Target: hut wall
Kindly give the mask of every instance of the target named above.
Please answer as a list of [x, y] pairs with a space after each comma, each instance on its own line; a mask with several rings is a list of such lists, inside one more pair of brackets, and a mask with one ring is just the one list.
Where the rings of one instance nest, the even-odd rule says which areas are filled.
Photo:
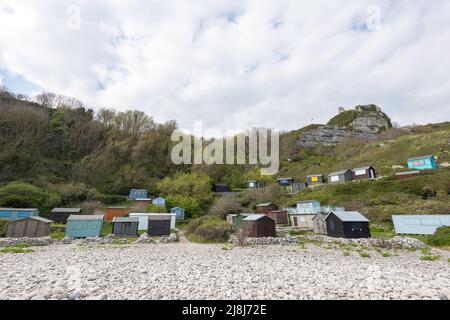
[[136, 236], [138, 233], [138, 227], [139, 223], [137, 222], [116, 222], [114, 223], [113, 224], [113, 229], [112, 233], [115, 235], [120, 236]]
[[24, 219], [17, 221], [13, 221], [8, 224], [7, 237], [16, 238], [28, 237], [29, 238], [40, 237], [44, 237], [49, 235], [50, 231], [50, 224], [31, 219]]

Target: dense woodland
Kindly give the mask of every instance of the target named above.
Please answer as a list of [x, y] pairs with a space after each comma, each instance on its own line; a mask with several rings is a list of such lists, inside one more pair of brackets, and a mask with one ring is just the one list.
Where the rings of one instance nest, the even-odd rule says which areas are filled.
[[[222, 219], [226, 213], [254, 209], [255, 203], [269, 201], [281, 206], [291, 205], [300, 200], [314, 198], [326, 203], [358, 210], [375, 219], [387, 219], [393, 213], [448, 213], [450, 196], [450, 171], [444, 165], [438, 170], [407, 181], [393, 181], [392, 174], [406, 164], [406, 158], [433, 153], [441, 164], [450, 162], [450, 123], [444, 123], [391, 129], [380, 134], [377, 140], [369, 142], [351, 139], [333, 147], [321, 146], [309, 149], [300, 149], [296, 142], [299, 136], [314, 125], [282, 134], [280, 144], [281, 169], [277, 177], [259, 177], [259, 167], [248, 165], [174, 165], [170, 158], [172, 146], [171, 134], [177, 127], [176, 122], [156, 123], [151, 116], [139, 111], [118, 112], [112, 109], [102, 109], [95, 112], [78, 100], [44, 92], [33, 101], [1, 89], [0, 94], [0, 206], [25, 207], [37, 207], [44, 213], [55, 206], [65, 206], [96, 201], [99, 205], [118, 204], [125, 201], [130, 188], [144, 188], [149, 190], [151, 195], [167, 196], [169, 206], [181, 206], [187, 209], [188, 216], [200, 216], [209, 212]], [[373, 165], [384, 179], [377, 181], [324, 187], [289, 195], [273, 184], [267, 188], [255, 191], [245, 189], [247, 180], [260, 178], [272, 184], [278, 176], [292, 177], [303, 182], [308, 174], [327, 173], [347, 168], [354, 168], [363, 165]], [[245, 190], [240, 197], [215, 198], [211, 189], [214, 182], [226, 183], [235, 191]]]

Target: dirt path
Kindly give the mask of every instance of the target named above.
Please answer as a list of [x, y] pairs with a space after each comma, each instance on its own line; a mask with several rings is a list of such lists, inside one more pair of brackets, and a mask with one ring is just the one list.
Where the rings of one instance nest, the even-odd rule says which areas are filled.
[[181, 243], [190, 243], [190, 242], [186, 237], [183, 231], [181, 230], [179, 230], [178, 235], [180, 244]]

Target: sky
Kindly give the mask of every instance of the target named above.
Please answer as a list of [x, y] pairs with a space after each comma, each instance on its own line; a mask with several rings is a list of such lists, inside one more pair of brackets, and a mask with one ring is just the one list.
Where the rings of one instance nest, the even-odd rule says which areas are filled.
[[237, 132], [256, 127], [266, 127], [286, 131], [300, 128], [311, 123], [324, 123], [337, 113], [338, 107], [350, 108], [360, 104], [377, 104], [396, 122], [402, 125], [450, 121], [450, 1], [446, 0], [357, 0], [272, 0], [210, 0], [147, 1], [91, 0], [0, 0], [0, 83], [14, 92], [34, 96], [44, 90], [77, 98], [93, 109], [106, 107], [121, 110], [136, 109], [144, 111], [159, 121], [176, 120], [182, 130], [192, 131], [196, 122], [201, 121], [205, 129]]

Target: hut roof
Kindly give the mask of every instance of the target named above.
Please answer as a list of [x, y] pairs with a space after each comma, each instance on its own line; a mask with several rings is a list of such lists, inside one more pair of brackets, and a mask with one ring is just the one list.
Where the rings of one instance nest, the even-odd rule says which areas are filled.
[[329, 213], [325, 219], [326, 220], [329, 216], [332, 213], [340, 219], [341, 221], [346, 222], [369, 222], [369, 220], [363, 216], [363, 215], [356, 211], [342, 211], [340, 212], [333, 212]]
[[266, 217], [273, 220], [273, 219], [268, 216], [264, 214], [252, 214], [243, 219], [246, 221], [254, 221], [259, 220]]
[[293, 180], [293, 178], [292, 177], [288, 177], [286, 178], [278, 178], [277, 181], [282, 180]]
[[419, 174], [421, 173], [420, 170], [415, 170], [413, 171], [397, 172], [394, 174], [398, 176], [413, 174]]
[[170, 210], [175, 210], [177, 209], [186, 210], [180, 207], [173, 207], [175, 208], [171, 208]]
[[68, 219], [68, 221], [93, 220], [103, 220], [104, 216], [102, 215], [70, 215]]
[[81, 212], [81, 208], [55, 208], [50, 212], [54, 213], [54, 212], [71, 213], [77, 213]]
[[121, 223], [119, 222], [135, 222], [139, 223], [139, 218], [137, 217], [114, 217], [112, 221], [113, 223], [117, 222]]
[[351, 170], [348, 169], [344, 169], [346, 170], [341, 170], [339, 171], [330, 173], [329, 176], [343, 175], [344, 174], [349, 171]]
[[149, 201], [153, 199], [151, 198], [137, 198], [134, 200], [139, 201]]
[[408, 161], [420, 160], [426, 158], [433, 158], [431, 157], [435, 158], [434, 157], [433, 155], [424, 155], [426, 156], [421, 156], [410, 158], [409, 157]]
[[36, 211], [39, 209], [35, 208], [0, 208], [0, 210], [5, 210], [20, 211]]
[[20, 221], [28, 219], [31, 219], [45, 223], [53, 223], [53, 221], [39, 216], [29, 216], [31, 217], [26, 217], [12, 221], [15, 222]]
[[323, 176], [323, 174], [312, 174], [314, 175], [310, 175], [306, 176], [310, 178], [311, 177]]
[[257, 204], [256, 207], [264, 207], [269, 206], [274, 204], [272, 203], [259, 203], [261, 204]]
[[365, 170], [368, 170], [372, 168], [372, 166], [364, 166], [366, 167], [355, 168], [351, 171]]
[[320, 213], [316, 214], [313, 218], [313, 220], [318, 218], [322, 218], [320, 219], [325, 220], [328, 215], [329, 214], [323, 213]]

